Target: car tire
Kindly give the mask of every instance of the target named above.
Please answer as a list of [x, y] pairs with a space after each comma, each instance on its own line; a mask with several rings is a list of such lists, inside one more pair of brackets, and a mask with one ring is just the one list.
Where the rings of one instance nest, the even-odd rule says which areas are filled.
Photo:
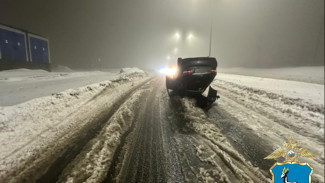
[[173, 89], [170, 88], [172, 88], [170, 79], [166, 76], [166, 87], [168, 95], [169, 96], [171, 97], [171, 95], [172, 97], [174, 92]]

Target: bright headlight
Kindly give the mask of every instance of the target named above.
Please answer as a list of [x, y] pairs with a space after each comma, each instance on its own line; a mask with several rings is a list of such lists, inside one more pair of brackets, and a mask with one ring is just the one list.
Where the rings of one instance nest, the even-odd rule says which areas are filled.
[[164, 68], [160, 69], [160, 71], [159, 72], [166, 75], [170, 77], [175, 77], [175, 76], [177, 73], [177, 68], [175, 67], [171, 67], [173, 68]]

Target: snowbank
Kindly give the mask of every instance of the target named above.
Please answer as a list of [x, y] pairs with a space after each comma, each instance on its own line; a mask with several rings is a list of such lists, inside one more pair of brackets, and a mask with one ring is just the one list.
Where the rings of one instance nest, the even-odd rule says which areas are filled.
[[312, 104], [320, 105], [324, 108], [324, 85], [320, 84], [316, 84], [303, 82], [292, 81], [266, 78], [258, 77], [245, 76], [241, 75], [223, 74], [218, 74], [214, 81], [220, 80], [228, 82], [247, 87], [258, 90], [262, 90], [270, 93], [274, 93], [280, 95], [293, 99], [298, 99], [303, 100]]
[[252, 76], [271, 78], [277, 79], [288, 80], [299, 81], [318, 84], [324, 84], [324, 66], [315, 66], [313, 67], [303, 67], [281, 68], [271, 68], [267, 69], [255, 68], [243, 68], [239, 67], [235, 68], [219, 68], [218, 71], [222, 73], [241, 75]]
[[64, 67], [60, 72], [49, 72], [42, 70], [36, 70], [20, 69], [4, 71], [0, 71], [0, 106], [6, 106], [15, 105], [36, 98], [50, 95], [53, 93], [57, 93], [71, 88], [75, 88], [84, 86], [100, 82], [104, 82], [108, 80], [115, 80], [121, 78], [125, 78], [140, 77], [146, 75], [146, 73], [138, 68], [126, 69], [121, 69], [126, 72], [119, 74], [119, 69], [110, 69], [109, 72], [97, 71], [69, 72], [62, 72], [68, 69]]
[[30, 78], [36, 78], [40, 76], [45, 76], [47, 75], [52, 76], [54, 75], [49, 72], [44, 70], [38, 70], [20, 69], [17, 69], [13, 70], [5, 70], [0, 72], [0, 81], [8, 81], [6, 82], [13, 81], [18, 81]]
[[120, 71], [121, 75], [123, 72], [123, 74], [127, 74], [140, 73], [144, 74], [145, 72], [142, 70], [136, 67], [132, 67], [134, 68], [122, 68]]
[[58, 65], [54, 67], [51, 67], [51, 70], [57, 72], [73, 72], [73, 70], [66, 66], [60, 65]]
[[66, 167], [58, 182], [102, 182], [105, 177], [113, 159], [114, 154], [118, 146], [121, 142], [121, 139], [123, 135], [131, 126], [136, 116], [138, 104], [142, 96], [146, 96], [151, 91], [139, 90], [127, 100], [111, 118], [96, 137], [90, 141], [80, 154]]
[[131, 68], [124, 68], [120, 70], [120, 78], [118, 79], [123, 79], [128, 77], [126, 76], [138, 76], [145, 75], [147, 74], [143, 71], [135, 67]]
[[62, 92], [56, 92], [49, 96], [34, 99], [17, 105], [5, 107], [0, 107], [0, 144], [1, 148], [0, 153], [0, 182], [6, 182], [14, 179], [19, 182], [24, 179], [33, 181], [33, 177], [25, 177], [28, 175], [43, 173], [39, 169], [41, 165], [48, 165], [55, 154], [60, 155], [60, 151], [69, 143], [69, 139], [77, 137], [79, 132], [86, 126], [92, 123], [101, 115], [101, 111], [106, 110], [110, 107], [126, 92], [148, 78], [140, 74], [136, 77], [131, 74], [124, 77], [129, 78], [122, 82], [109, 80], [73, 89], [69, 89]]
[[[312, 179], [316, 182], [324, 182], [324, 85], [302, 82], [255, 77], [227, 74], [219, 74], [211, 85], [217, 89], [221, 98], [217, 103], [218, 105], [213, 106], [209, 112], [209, 116], [216, 119], [216, 124], [225, 131], [224, 134], [228, 134], [228, 137], [234, 141], [239, 147], [244, 143], [243, 149], [248, 148], [250, 143], [257, 139], [258, 142], [254, 143], [256, 147], [262, 147], [261, 154], [265, 154], [262, 158], [268, 155], [290, 137], [294, 137], [308, 150], [318, 158], [314, 159], [304, 159], [303, 162], [308, 162], [314, 169]], [[252, 160], [256, 159], [254, 153]], [[269, 149], [264, 153], [265, 149]]]

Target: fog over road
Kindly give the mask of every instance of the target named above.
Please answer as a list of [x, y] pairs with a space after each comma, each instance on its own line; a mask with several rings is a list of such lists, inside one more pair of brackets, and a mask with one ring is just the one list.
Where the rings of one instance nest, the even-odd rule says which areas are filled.
[[[174, 0], [154, 1], [138, 0], [131, 2], [122, 0], [118, 1], [52, 1], [34, 0], [30, 1], [12, 0], [2, 2], [0, 9], [0, 24], [6, 24], [45, 36], [50, 39], [51, 63], [68, 66], [73, 69], [108, 68], [133, 67], [157, 69], [162, 66], [173, 63], [179, 57], [188, 57], [207, 56], [209, 52], [209, 37], [210, 25], [212, 21], [212, 39], [211, 56], [216, 57], [222, 67], [238, 67], [263, 68], [305, 66], [324, 66], [324, 0], [272, 0], [248, 0], [244, 1], [214, 0]], [[179, 40], [175, 40], [174, 36], [176, 32], [180, 35]], [[190, 41], [186, 38], [191, 34], [193, 39]], [[170, 61], [166, 60], [167, 55], [172, 57]], [[174, 48], [178, 48], [178, 54], [174, 53]]]

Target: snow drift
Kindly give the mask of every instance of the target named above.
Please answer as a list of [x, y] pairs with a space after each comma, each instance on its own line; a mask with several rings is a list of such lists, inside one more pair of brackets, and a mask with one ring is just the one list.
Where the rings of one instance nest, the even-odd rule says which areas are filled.
[[126, 74], [122, 76], [128, 80], [118, 81], [111, 81], [107, 80], [102, 82], [60, 92], [53, 93], [52, 96], [37, 98], [21, 104], [5, 107], [0, 107], [0, 144], [1, 148], [0, 155], [0, 182], [9, 182], [33, 181], [46, 170], [46, 168], [55, 157], [60, 155], [60, 152], [70, 143], [73, 138], [77, 138], [84, 129], [95, 121], [101, 116], [103, 111], [105, 112], [126, 92], [148, 78], [145, 71], [131, 75]]

